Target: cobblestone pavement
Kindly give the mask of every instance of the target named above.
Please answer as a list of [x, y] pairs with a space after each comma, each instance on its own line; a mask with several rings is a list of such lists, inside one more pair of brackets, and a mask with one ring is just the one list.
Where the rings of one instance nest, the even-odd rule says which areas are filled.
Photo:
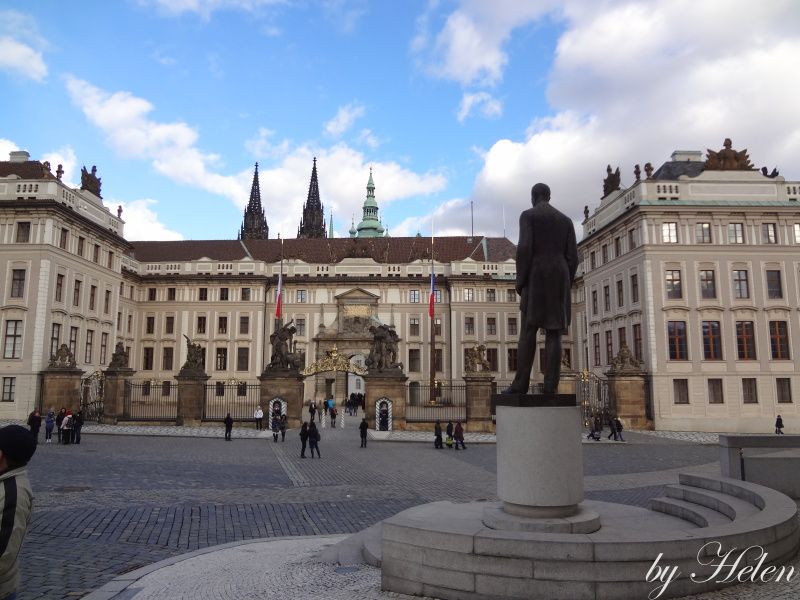
[[[82, 445], [41, 444], [28, 469], [36, 497], [33, 520], [21, 554], [23, 583], [18, 598], [77, 598], [122, 574], [180, 554], [226, 543], [289, 536], [327, 536], [358, 531], [406, 508], [435, 500], [495, 499], [495, 444], [473, 444], [466, 450], [434, 450], [431, 443], [408, 443], [369, 441], [367, 449], [360, 449], [355, 419], [344, 429], [324, 429], [320, 446], [323, 459], [300, 459], [297, 431], [288, 431], [285, 443], [273, 443], [271, 435], [236, 427], [232, 443], [223, 441], [221, 428], [196, 428], [216, 437], [106, 435], [101, 428], [86, 427]], [[583, 445], [587, 496], [640, 505], [659, 492], [661, 485], [675, 481], [678, 470], [714, 471], [718, 452], [712, 447], [626, 431], [627, 444], [593, 443]]]

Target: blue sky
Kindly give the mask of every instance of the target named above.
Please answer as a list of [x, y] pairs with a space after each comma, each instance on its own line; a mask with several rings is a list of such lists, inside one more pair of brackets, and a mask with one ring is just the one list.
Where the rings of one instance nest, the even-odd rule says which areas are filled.
[[392, 235], [429, 234], [433, 215], [437, 235], [469, 233], [470, 200], [474, 205], [476, 234], [502, 235], [505, 210], [507, 235], [515, 241], [517, 214], [529, 204], [529, 188], [538, 180], [551, 184], [554, 203], [579, 222], [584, 204], [597, 205], [606, 164], [620, 165], [624, 184], [631, 184], [634, 163], [662, 164], [674, 149], [718, 149], [726, 136], [739, 148], [747, 147], [756, 166], [778, 166], [786, 177], [799, 177], [800, 119], [796, 66], [800, 61], [800, 7], [793, 1], [648, 0], [621, 2], [530, 0], [390, 1], [344, 0], [128, 0], [80, 3], [77, 8], [54, 0], [9, 1], [0, 8], [0, 87], [4, 96], [0, 130], [0, 156], [15, 148], [28, 149], [34, 158], [65, 164], [67, 181], [78, 182], [81, 165], [97, 165], [108, 206], [123, 205], [128, 239], [222, 239], [235, 237], [248, 196], [254, 161], [260, 162], [262, 196], [272, 237], [295, 235], [307, 189], [312, 156], [317, 156], [322, 199], [327, 215], [332, 209], [336, 235], [346, 235], [352, 214], [358, 222], [370, 165], [373, 169], [381, 218]]

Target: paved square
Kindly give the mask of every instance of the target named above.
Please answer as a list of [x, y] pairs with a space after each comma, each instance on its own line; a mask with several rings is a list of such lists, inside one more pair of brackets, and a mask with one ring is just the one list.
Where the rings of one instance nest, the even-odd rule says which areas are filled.
[[[469, 443], [466, 451], [434, 450], [431, 433], [429, 442], [370, 441], [367, 449], [360, 449], [355, 420], [346, 429], [322, 430], [321, 459], [300, 459], [298, 431], [288, 431], [286, 443], [273, 443], [271, 435], [235, 428], [233, 442], [224, 442], [221, 429], [200, 432], [217, 437], [155, 437], [93, 433], [90, 425], [80, 446], [40, 445], [29, 469], [36, 499], [34, 517], [22, 551], [22, 585], [19, 598], [78, 598], [121, 574], [173, 556], [227, 542], [286, 536], [315, 536], [356, 532], [413, 505], [439, 500], [495, 499], [495, 445]], [[717, 447], [690, 441], [626, 432], [627, 444], [595, 443], [583, 444], [587, 497], [640, 505], [661, 493], [662, 485], [675, 480], [677, 470], [717, 473]]]

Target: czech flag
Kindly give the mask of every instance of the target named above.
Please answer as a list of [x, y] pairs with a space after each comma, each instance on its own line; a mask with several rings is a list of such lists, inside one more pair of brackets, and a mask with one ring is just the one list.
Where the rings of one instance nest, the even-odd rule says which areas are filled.
[[282, 315], [282, 270], [279, 274], [278, 286], [277, 291], [277, 297], [275, 315], [276, 319], [280, 319]]
[[429, 317], [432, 319], [434, 316], [435, 291], [435, 282], [433, 268], [431, 271], [430, 287], [429, 300]]

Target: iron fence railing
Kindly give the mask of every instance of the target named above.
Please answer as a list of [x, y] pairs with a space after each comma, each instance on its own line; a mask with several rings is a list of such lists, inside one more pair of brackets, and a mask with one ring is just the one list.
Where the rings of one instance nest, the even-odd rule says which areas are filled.
[[123, 414], [118, 420], [125, 421], [161, 421], [174, 422], [177, 418], [177, 386], [175, 382], [167, 380], [162, 382], [156, 381], [125, 381]]
[[[260, 402], [260, 383], [237, 382], [233, 383], [220, 381], [206, 385], [206, 390], [203, 416], [203, 420], [210, 421], [223, 421], [229, 412], [235, 421], [254, 421], [254, 413]], [[266, 416], [268, 411], [266, 407], [262, 407]]]
[[407, 402], [405, 409], [405, 417], [407, 422], [414, 422], [457, 421], [466, 422], [467, 418], [466, 403], [466, 384], [454, 384], [450, 382], [438, 382], [433, 387], [428, 383], [411, 382], [408, 387]]

